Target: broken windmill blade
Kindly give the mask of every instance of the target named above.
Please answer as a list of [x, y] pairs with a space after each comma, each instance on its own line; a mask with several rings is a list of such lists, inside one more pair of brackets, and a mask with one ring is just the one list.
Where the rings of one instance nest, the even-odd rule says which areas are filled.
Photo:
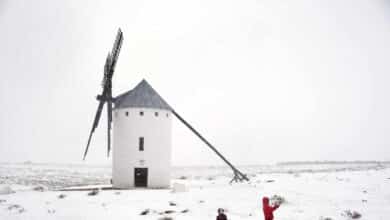
[[245, 181], [243, 180], [249, 181], [248, 177], [237, 169], [234, 165], [227, 160], [221, 153], [194, 128], [186, 121], [172, 108], [171, 109], [172, 113], [188, 128], [199, 138], [212, 150], [232, 169], [234, 174], [234, 176], [232, 180], [229, 182]]
[[107, 102], [107, 155], [108, 157], [111, 147], [111, 134], [112, 112], [112, 104], [113, 100], [112, 93], [112, 79], [114, 72], [115, 68], [119, 55], [123, 40], [123, 33], [119, 27], [112, 51], [108, 55], [104, 67], [104, 74], [102, 84], [103, 90], [101, 94], [96, 97], [99, 103], [96, 114], [94, 119], [92, 128], [90, 132], [83, 158], [84, 161], [88, 152], [88, 151], [92, 136], [95, 130], [98, 126], [101, 115], [101, 113], [105, 103]]

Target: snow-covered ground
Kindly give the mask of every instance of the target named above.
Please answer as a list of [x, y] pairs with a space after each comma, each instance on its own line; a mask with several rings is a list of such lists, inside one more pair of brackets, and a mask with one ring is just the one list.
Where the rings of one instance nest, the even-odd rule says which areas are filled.
[[[108, 184], [111, 176], [110, 168], [103, 166], [67, 165], [33, 164], [0, 164], [0, 220], [27, 219], [43, 220], [48, 219], [119, 219], [159, 219], [165, 217], [176, 219], [215, 219], [217, 208], [224, 208], [227, 212], [228, 219], [263, 219], [261, 207], [261, 197], [266, 196], [280, 195], [286, 200], [275, 213], [275, 220], [292, 220], [349, 219], [345, 214], [345, 210], [356, 211], [361, 214], [360, 219], [377, 220], [390, 220], [390, 163], [338, 163], [318, 164], [312, 163], [300, 164], [288, 163], [268, 166], [249, 166], [240, 168], [250, 177], [250, 182], [229, 184], [231, 176], [229, 169], [217, 167], [199, 168], [190, 167], [173, 169], [172, 183], [178, 182], [188, 184], [188, 191], [173, 193], [170, 189], [162, 190], [145, 189], [127, 190], [104, 190], [93, 196], [89, 196], [90, 191], [55, 191], [64, 187], [98, 184]], [[10, 186], [14, 193], [8, 194], [5, 186]], [[148, 209], [146, 216], [139, 214]], [[2, 188], [4, 192], [1, 196]], [[173, 212], [168, 214], [164, 212]]]

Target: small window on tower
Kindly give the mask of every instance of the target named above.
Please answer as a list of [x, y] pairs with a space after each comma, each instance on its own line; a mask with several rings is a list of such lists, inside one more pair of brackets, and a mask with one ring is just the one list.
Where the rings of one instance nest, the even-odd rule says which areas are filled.
[[144, 137], [139, 137], [139, 151], [144, 151]]
[[158, 112], [155, 112], [155, 116], [158, 117]]
[[127, 110], [125, 113], [126, 116], [129, 116], [129, 112]]
[[140, 115], [143, 116], [144, 114], [144, 112], [142, 111], [140, 111]]

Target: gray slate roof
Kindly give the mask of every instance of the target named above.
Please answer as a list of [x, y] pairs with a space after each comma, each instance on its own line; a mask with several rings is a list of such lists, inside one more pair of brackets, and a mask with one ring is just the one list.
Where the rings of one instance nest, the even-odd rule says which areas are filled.
[[115, 98], [115, 108], [117, 109], [133, 107], [140, 108], [153, 108], [160, 109], [171, 110], [171, 108], [159, 94], [151, 87], [147, 81], [143, 79], [135, 88], [127, 92], [120, 95]]

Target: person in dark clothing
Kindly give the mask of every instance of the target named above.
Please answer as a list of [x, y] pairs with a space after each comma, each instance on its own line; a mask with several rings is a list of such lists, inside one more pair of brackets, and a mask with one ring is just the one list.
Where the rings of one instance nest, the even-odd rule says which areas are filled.
[[263, 197], [263, 208], [264, 216], [265, 220], [273, 220], [273, 214], [274, 210], [275, 210], [280, 206], [277, 204], [273, 206], [270, 206], [269, 203], [269, 198], [267, 197]]
[[224, 214], [224, 210], [221, 208], [219, 208], [218, 211], [218, 217], [217, 215], [216, 220], [227, 220], [227, 216]]

